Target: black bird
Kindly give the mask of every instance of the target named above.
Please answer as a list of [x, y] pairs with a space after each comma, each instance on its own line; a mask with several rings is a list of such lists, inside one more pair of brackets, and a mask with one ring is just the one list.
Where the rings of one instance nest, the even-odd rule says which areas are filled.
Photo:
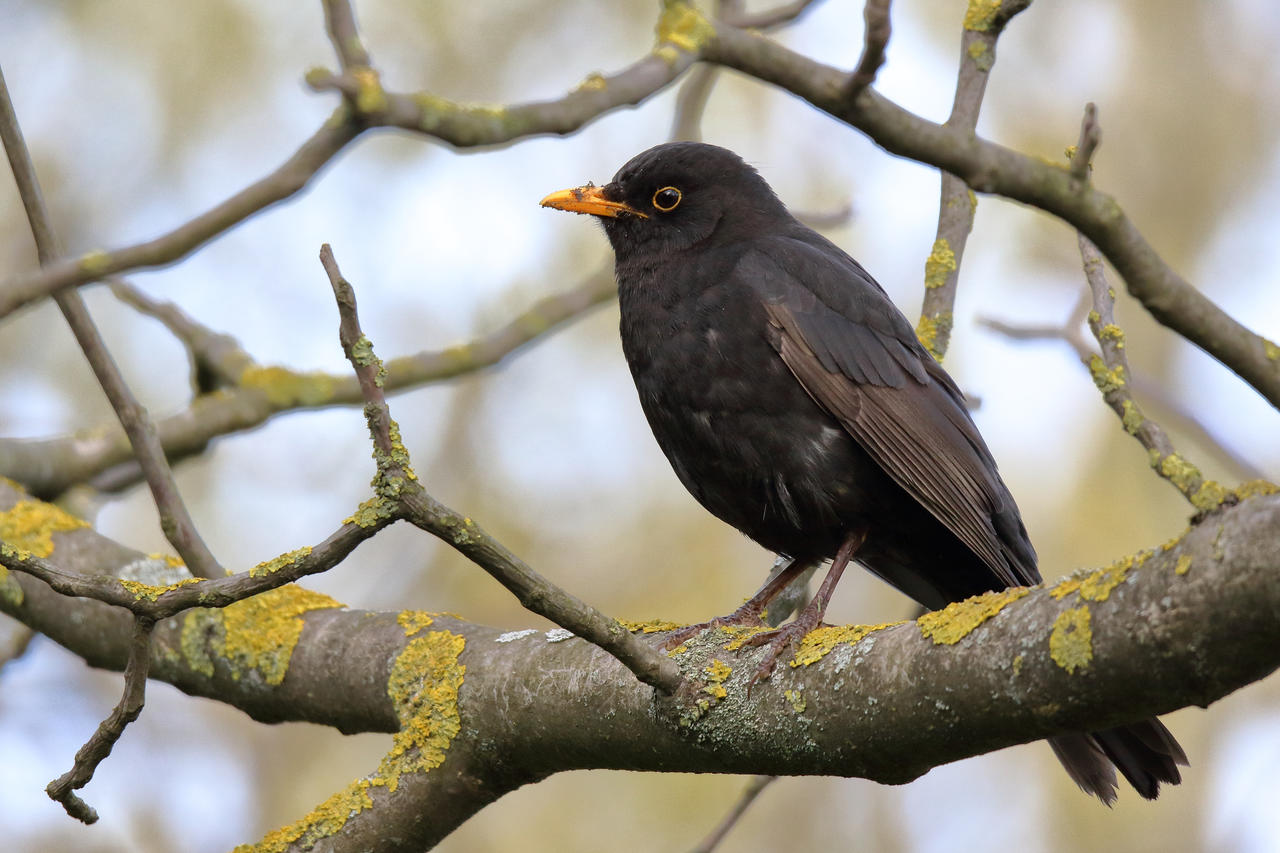
[[[841, 249], [794, 218], [759, 174], [730, 150], [699, 143], [671, 143], [648, 149], [623, 166], [608, 184], [553, 192], [542, 205], [599, 216], [615, 253], [623, 349], [651, 429], [681, 482], [706, 509], [772, 551], [790, 558], [791, 563], [736, 612], [707, 624], [757, 624], [767, 603], [804, 569], [828, 558], [833, 563], [816, 596], [794, 621], [761, 637], [773, 647], [759, 675], [766, 677], [785, 648], [818, 625], [845, 565], [853, 559], [923, 605], [935, 609], [986, 591], [1041, 582], [1037, 560], [1017, 508], [953, 381], [918, 341], [912, 327], [868, 272]], [[1049, 743], [1077, 785], [1109, 804], [1115, 799], [1116, 767], [1144, 798], [1156, 798], [1160, 782], [1177, 784], [1187, 757], [1169, 731], [1155, 718], [1103, 731], [1053, 737]]]

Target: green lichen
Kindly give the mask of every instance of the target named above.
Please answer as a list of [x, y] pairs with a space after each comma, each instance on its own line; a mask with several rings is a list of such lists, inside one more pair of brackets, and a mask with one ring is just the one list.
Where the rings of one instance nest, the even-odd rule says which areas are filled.
[[944, 337], [949, 334], [953, 324], [953, 313], [947, 310], [932, 317], [924, 315], [920, 316], [916, 329], [917, 336], [923, 345], [938, 362], [942, 361], [945, 353], [939, 342], [940, 337]]
[[285, 678], [292, 655], [304, 626], [304, 614], [315, 610], [338, 608], [344, 605], [327, 596], [291, 584], [250, 597], [221, 609], [196, 609], [187, 613], [183, 622], [181, 646], [191, 670], [213, 676], [215, 661], [220, 660], [226, 664], [233, 679], [238, 680], [255, 672], [267, 685], [278, 686]]
[[1063, 611], [1056, 619], [1049, 641], [1050, 655], [1054, 662], [1071, 674], [1087, 668], [1092, 659], [1092, 640], [1090, 612], [1087, 605]]
[[83, 272], [90, 276], [97, 277], [106, 273], [110, 268], [112, 261], [111, 255], [104, 250], [97, 249], [88, 252], [80, 257], [78, 265]]
[[1017, 587], [968, 598], [959, 602], [953, 602], [942, 610], [924, 614], [916, 620], [924, 638], [933, 640], [935, 644], [955, 644], [985, 622], [997, 614], [1007, 605], [1027, 595], [1031, 589], [1023, 587]]
[[371, 342], [363, 333], [351, 347], [351, 357], [355, 364], [365, 367], [376, 366], [375, 384], [379, 387], [384, 387], [386, 376], [386, 369], [382, 362], [375, 353]]
[[663, 9], [656, 27], [656, 40], [659, 45], [672, 45], [686, 52], [695, 53], [701, 51], [705, 44], [715, 36], [715, 29], [707, 19], [690, 3], [679, 0], [664, 0]]
[[937, 238], [934, 243], [931, 252], [926, 261], [924, 282], [926, 289], [935, 289], [944, 286], [949, 275], [957, 269], [957, 260], [954, 252], [945, 238]]
[[1015, 678], [1019, 676], [1024, 663], [1024, 654], [1019, 654], [1012, 660], [1012, 671]]
[[1145, 420], [1145, 417], [1137, 406], [1132, 400], [1127, 399], [1122, 401], [1122, 424], [1127, 432], [1131, 435], [1135, 435], [1141, 427]]
[[332, 401], [335, 384], [333, 377], [319, 372], [300, 372], [277, 366], [254, 366], [245, 369], [240, 378], [240, 386], [259, 391], [274, 405], [281, 408], [300, 406], [314, 406]]
[[1105, 394], [1113, 392], [1125, 387], [1126, 383], [1125, 369], [1123, 365], [1118, 365], [1113, 369], [1108, 369], [1102, 358], [1095, 354], [1090, 356], [1089, 370], [1095, 384], [1101, 392]]
[[795, 712], [800, 715], [806, 710], [807, 702], [800, 690], [787, 689], [783, 691], [784, 698], [786, 698]]
[[168, 585], [153, 585], [133, 580], [125, 579], [120, 580], [121, 585], [138, 600], [156, 601], [160, 595], [187, 585], [199, 583], [205, 579], [196, 577], [189, 577]]
[[795, 655], [790, 662], [791, 667], [808, 666], [821, 660], [838, 646], [855, 644], [871, 633], [903, 623], [896, 622], [873, 625], [819, 626], [801, 639]]
[[392, 748], [382, 760], [376, 773], [370, 777], [356, 780], [297, 822], [272, 832], [256, 845], [246, 845], [236, 848], [235, 853], [280, 853], [287, 849], [312, 849], [321, 841], [340, 831], [351, 818], [372, 807], [371, 789], [382, 788], [394, 792], [404, 774], [428, 772], [443, 763], [452, 742], [461, 729], [457, 704], [458, 693], [466, 671], [458, 660], [465, 646], [465, 638], [448, 632], [432, 632], [410, 641], [396, 658], [388, 679], [387, 690], [400, 722], [400, 730], [394, 735]]
[[995, 23], [1002, 4], [1002, 0], [970, 0], [964, 19], [964, 28], [971, 31], [984, 32], [989, 31]]
[[374, 527], [383, 522], [392, 519], [395, 515], [395, 503], [379, 494], [361, 503], [354, 514], [344, 519], [343, 524], [353, 524], [366, 529]]
[[1186, 575], [1191, 569], [1193, 561], [1191, 555], [1182, 555], [1178, 560], [1175, 566], [1175, 574], [1182, 576]]
[[55, 505], [36, 500], [20, 500], [7, 510], [0, 511], [0, 540], [20, 551], [24, 551], [41, 558], [48, 558], [54, 552], [53, 534], [88, 527], [88, 523], [66, 512]]
[[[15, 609], [23, 604], [25, 596], [23, 589], [16, 578], [12, 577], [7, 567], [0, 565], [0, 601]], [[25, 559], [29, 552], [22, 552], [6, 544], [0, 544], [0, 552], [10, 558]]]
[[989, 71], [994, 62], [994, 55], [985, 42], [981, 41], [972, 41], [967, 49], [967, 53], [978, 69], [984, 72]]
[[295, 550], [280, 555], [268, 561], [263, 562], [253, 567], [249, 571], [250, 577], [260, 577], [268, 575], [288, 566], [295, 565], [311, 554], [311, 546], [304, 546]]
[[1177, 453], [1162, 456], [1154, 449], [1149, 452], [1153, 467], [1183, 493], [1198, 510], [1209, 511], [1219, 507], [1228, 497], [1239, 496], [1215, 481], [1204, 479], [1198, 468]]

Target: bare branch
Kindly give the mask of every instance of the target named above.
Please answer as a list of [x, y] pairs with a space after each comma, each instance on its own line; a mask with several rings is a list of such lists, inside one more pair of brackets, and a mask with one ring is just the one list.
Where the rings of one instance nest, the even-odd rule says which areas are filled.
[[719, 825], [693, 849], [690, 853], [712, 853], [720, 844], [763, 790], [776, 780], [778, 776], [758, 775], [751, 779], [737, 801]]
[[1091, 159], [1101, 141], [1101, 130], [1098, 122], [1096, 105], [1091, 102], [1086, 105], [1078, 143], [1073, 148], [1067, 149], [1070, 160], [1070, 171], [1075, 180], [1082, 183], [1088, 180], [1088, 175], [1092, 166]]
[[[256, 427], [276, 415], [304, 410], [359, 403], [363, 400], [358, 382], [349, 375], [303, 372], [281, 367], [251, 365], [236, 376], [237, 385], [193, 400], [188, 409], [157, 421], [158, 434], [170, 460], [176, 460], [201, 452], [213, 438]], [[496, 365], [524, 346], [543, 337], [617, 295], [611, 271], [601, 269], [570, 290], [541, 299], [497, 329], [465, 343], [387, 361], [384, 389], [388, 391], [405, 390], [471, 373]], [[140, 472], [131, 462], [130, 446], [124, 433], [111, 429], [94, 433], [40, 440], [0, 439], [0, 473], [22, 483], [38, 496], [53, 497], [76, 483], [90, 481], [103, 490], [121, 490], [136, 482]], [[220, 362], [233, 368], [233, 358]]]
[[323, 4], [327, 31], [344, 72], [356, 67], [367, 67], [371, 65], [370, 55], [359, 37], [353, 10], [348, 0], [324, 0]]
[[[767, 32], [786, 24], [794, 22], [816, 4], [818, 0], [792, 0], [770, 9], [755, 13], [747, 13], [738, 8], [726, 9], [722, 19], [736, 27]], [[742, 6], [735, 2], [734, 7]]]
[[[165, 535], [195, 575], [214, 578], [224, 573], [198, 532], [178, 491], [154, 425], [125, 382], [78, 293], [72, 291], [55, 294], [55, 299], [128, 437], [130, 445], [151, 490]], [[0, 72], [0, 132], [34, 238], [41, 265], [54, 262], [60, 250], [40, 189], [38, 179], [23, 137], [2, 72]]]
[[884, 63], [887, 46], [891, 35], [890, 8], [891, 0], [866, 0], [864, 8], [864, 45], [859, 61], [851, 75], [847, 84], [844, 97], [853, 101], [869, 86], [874, 82], [879, 69]]
[[97, 767], [111, 752], [126, 726], [137, 719], [143, 708], [146, 684], [150, 661], [150, 640], [155, 621], [144, 617], [135, 617], [133, 635], [124, 674], [124, 690], [121, 700], [76, 755], [73, 768], [48, 785], [46, 791], [51, 799], [62, 804], [69, 815], [87, 824], [97, 822], [97, 812], [73, 792], [83, 787], [91, 780]]

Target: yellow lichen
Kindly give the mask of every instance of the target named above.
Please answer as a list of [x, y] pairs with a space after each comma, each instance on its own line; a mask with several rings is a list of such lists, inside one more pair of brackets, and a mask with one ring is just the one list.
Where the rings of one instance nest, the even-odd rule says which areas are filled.
[[260, 563], [249, 570], [249, 576], [254, 577], [262, 577], [273, 573], [287, 566], [296, 564], [311, 554], [311, 546], [304, 546], [295, 550], [279, 555], [271, 560]]
[[410, 641], [396, 658], [388, 679], [387, 690], [400, 722], [400, 729], [393, 737], [393, 745], [372, 777], [356, 780], [297, 822], [268, 834], [259, 844], [239, 846], [234, 853], [280, 853], [294, 845], [311, 850], [318, 842], [341, 830], [350, 818], [372, 807], [371, 789], [382, 788], [395, 792], [404, 773], [427, 772], [443, 763], [449, 747], [461, 728], [457, 705], [458, 693], [466, 670], [458, 659], [465, 646], [464, 637], [448, 632], [433, 632]]
[[982, 32], [988, 31], [993, 25], [1002, 5], [1002, 0], [970, 0], [964, 19], [964, 28], [968, 30]]
[[1024, 654], [1019, 654], [1012, 660], [1012, 669], [1014, 677], [1018, 677], [1019, 676], [1024, 663]]
[[789, 662], [792, 667], [808, 666], [819, 661], [841, 644], [853, 645], [871, 633], [903, 623], [895, 622], [875, 625], [822, 626], [812, 631], [801, 639], [794, 658]]
[[233, 678], [239, 679], [255, 671], [268, 685], [279, 685], [286, 676], [290, 660], [304, 626], [303, 616], [310, 611], [343, 607], [340, 603], [327, 596], [291, 584], [259, 594], [221, 609], [199, 609], [188, 612], [184, 619], [181, 644], [184, 655], [192, 670], [211, 676], [215, 659], [225, 660]]
[[1071, 674], [1088, 666], [1092, 658], [1092, 640], [1090, 612], [1087, 605], [1063, 611], [1056, 620], [1049, 641], [1050, 655], [1057, 664]]
[[1263, 341], [1264, 353], [1266, 358], [1273, 361], [1280, 361], [1280, 346], [1268, 339], [1264, 338]]
[[1031, 589], [1023, 587], [1017, 587], [972, 597], [959, 602], [953, 602], [942, 610], [924, 614], [916, 620], [924, 638], [933, 640], [934, 644], [955, 644], [985, 622], [997, 614], [1007, 605], [1027, 595]]
[[[15, 608], [23, 603], [25, 596], [23, 589], [16, 579], [11, 576], [8, 568], [0, 564], [0, 600]], [[7, 545], [0, 545], [0, 550], [8, 556], [17, 557], [22, 560], [27, 552], [21, 552]]]
[[1241, 501], [1258, 496], [1272, 495], [1280, 493], [1280, 486], [1263, 479], [1257, 479], [1243, 483], [1232, 491], [1236, 498]]
[[433, 614], [422, 611], [406, 610], [400, 612], [397, 616], [397, 623], [404, 629], [406, 636], [411, 636], [432, 625], [434, 621]]
[[129, 592], [133, 594], [136, 600], [156, 601], [160, 595], [187, 585], [199, 583], [205, 579], [196, 577], [190, 577], [171, 584], [161, 586], [153, 585], [137, 581], [125, 579], [120, 580], [121, 585]]
[[79, 258], [79, 268], [88, 275], [96, 277], [105, 273], [110, 267], [112, 260], [111, 255], [104, 250], [99, 249], [88, 252]]
[[617, 621], [630, 633], [655, 633], [675, 630], [684, 626], [674, 622], [662, 620], [650, 620], [646, 621], [621, 619]]
[[295, 406], [315, 406], [333, 400], [334, 378], [321, 372], [300, 372], [277, 366], [255, 366], [246, 369], [240, 376], [240, 385], [246, 388], [258, 390], [274, 405], [284, 408]]
[[932, 317], [923, 314], [919, 319], [916, 329], [917, 336], [923, 345], [937, 361], [941, 362], [944, 354], [939, 345], [939, 336], [948, 334], [952, 328], [953, 320], [952, 312], [942, 312]]
[[1102, 326], [1098, 331], [1097, 336], [1102, 341], [1113, 341], [1118, 349], [1124, 349], [1124, 332], [1119, 326], [1113, 323], [1109, 323]]
[[20, 500], [9, 509], [0, 512], [0, 540], [21, 551], [25, 551], [42, 558], [50, 556], [54, 549], [52, 534], [88, 527], [88, 523], [66, 512], [55, 505], [35, 500]]
[[722, 647], [727, 651], [736, 651], [740, 649], [754, 636], [772, 630], [765, 624], [760, 626], [721, 626], [720, 630], [730, 635], [734, 638]]
[[1071, 594], [1076, 593], [1083, 599], [1093, 601], [1105, 601], [1118, 585], [1124, 581], [1129, 570], [1141, 566], [1154, 552], [1145, 550], [1135, 555], [1129, 555], [1104, 568], [1089, 572], [1080, 572], [1056, 584], [1049, 592], [1056, 599], [1060, 600]]
[[937, 238], [934, 243], [931, 252], [926, 261], [924, 282], [926, 289], [934, 289], [942, 287], [945, 283], [949, 274], [957, 269], [957, 261], [954, 252], [945, 238]]
[[708, 682], [702, 690], [716, 699], [722, 699], [728, 694], [722, 683], [732, 674], [732, 668], [718, 659], [713, 659], [710, 664], [702, 670], [707, 677]]
[[1193, 561], [1191, 555], [1182, 555], [1177, 561], [1175, 568], [1175, 573], [1180, 576], [1187, 574], [1191, 569]]
[[605, 91], [607, 88], [607, 80], [598, 72], [592, 72], [578, 84], [574, 91]]
[[783, 693], [784, 697], [787, 699], [794, 711], [798, 714], [802, 713], [806, 710], [807, 702], [800, 690], [786, 689]]
[[980, 71], [989, 71], [993, 64], [994, 57], [988, 46], [985, 42], [976, 40], [971, 42], [967, 50], [968, 55]]
[[1090, 357], [1089, 368], [1093, 381], [1100, 391], [1106, 394], [1123, 388], [1126, 384], [1125, 370], [1123, 365], [1118, 365], [1112, 369], [1108, 369], [1102, 358], [1095, 354]]
[[698, 52], [715, 34], [714, 27], [692, 4], [678, 0], [664, 0], [664, 7], [656, 27], [656, 39], [659, 44], [669, 44], [688, 52]]
[[439, 630], [411, 639], [394, 663], [388, 681], [387, 692], [396, 708], [401, 727], [394, 737], [392, 748], [381, 763], [377, 777], [394, 793], [402, 774], [428, 771], [443, 763], [449, 746], [460, 730], [460, 719], [457, 706], [458, 694], [466, 668], [458, 662], [466, 643], [464, 636]]
[[1139, 408], [1132, 400], [1127, 399], [1122, 401], [1122, 423], [1126, 431], [1131, 435], [1135, 435], [1142, 425], [1145, 419]]
[[388, 97], [380, 81], [378, 73], [370, 67], [364, 66], [353, 69], [352, 73], [357, 85], [357, 90], [355, 102], [356, 108], [360, 113], [365, 114], [384, 111], [388, 106]]

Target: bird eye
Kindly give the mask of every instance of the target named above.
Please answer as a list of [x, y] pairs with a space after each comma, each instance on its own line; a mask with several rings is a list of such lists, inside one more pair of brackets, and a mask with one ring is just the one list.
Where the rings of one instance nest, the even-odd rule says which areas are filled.
[[660, 189], [655, 192], [652, 201], [653, 206], [659, 210], [664, 212], [668, 212], [672, 210], [679, 204], [682, 199], [682, 194], [680, 190], [674, 187], [668, 186]]

